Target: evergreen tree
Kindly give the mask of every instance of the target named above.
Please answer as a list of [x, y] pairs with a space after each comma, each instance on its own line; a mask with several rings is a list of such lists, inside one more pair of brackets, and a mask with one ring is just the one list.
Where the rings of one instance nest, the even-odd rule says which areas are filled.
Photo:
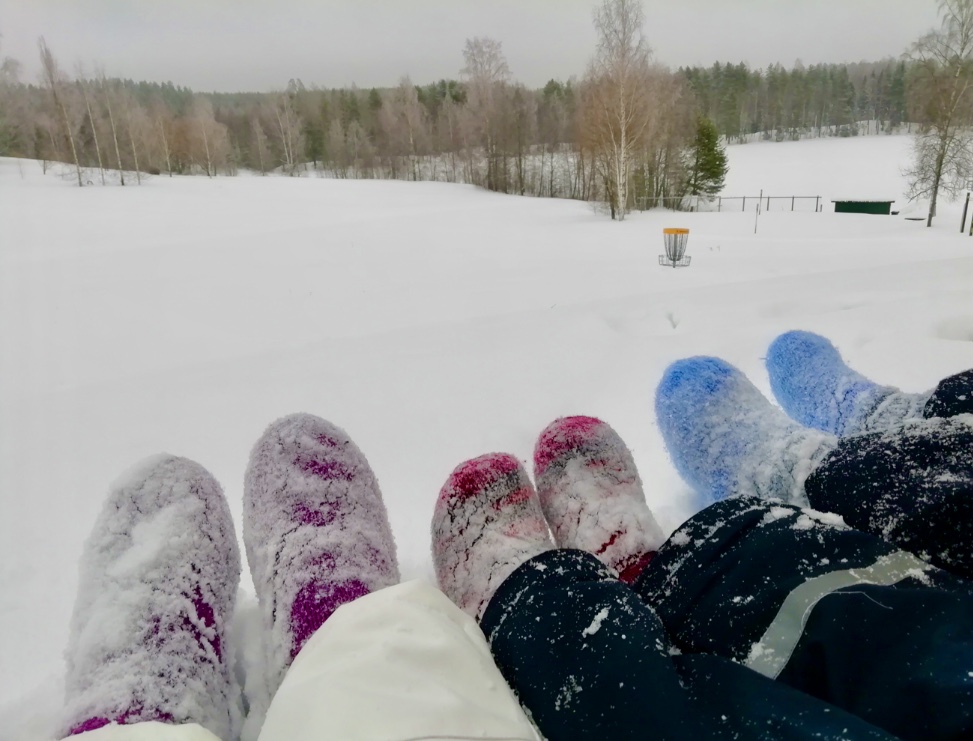
[[907, 72], [905, 62], [899, 62], [893, 73], [889, 88], [889, 122], [891, 127], [897, 126], [905, 121], [907, 117]]
[[701, 117], [697, 121], [696, 134], [693, 146], [690, 152], [690, 159], [688, 188], [691, 195], [715, 196], [722, 190], [728, 169], [727, 159], [716, 125], [709, 118]]

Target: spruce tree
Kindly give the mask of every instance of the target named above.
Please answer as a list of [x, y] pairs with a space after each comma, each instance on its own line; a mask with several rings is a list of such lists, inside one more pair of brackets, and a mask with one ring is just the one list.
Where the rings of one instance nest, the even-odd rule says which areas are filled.
[[727, 159], [724, 149], [720, 143], [720, 137], [716, 126], [713, 121], [705, 117], [700, 117], [697, 122], [697, 129], [693, 147], [690, 154], [690, 168], [689, 191], [690, 195], [715, 196], [722, 190], [728, 169]]

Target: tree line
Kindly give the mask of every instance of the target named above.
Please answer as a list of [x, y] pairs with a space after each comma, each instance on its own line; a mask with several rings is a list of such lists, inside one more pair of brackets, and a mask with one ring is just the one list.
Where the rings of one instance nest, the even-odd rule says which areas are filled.
[[240, 167], [260, 173], [316, 174], [338, 178], [385, 178], [473, 183], [498, 192], [603, 201], [616, 219], [640, 205], [678, 204], [687, 196], [719, 193], [727, 167], [722, 144], [759, 137], [778, 140], [887, 131], [915, 118], [923, 65], [914, 59], [840, 65], [834, 64], [751, 70], [745, 64], [671, 70], [652, 61], [643, 33], [642, 6], [637, 0], [605, 0], [594, 16], [599, 42], [582, 79], [550, 80], [542, 89], [531, 89], [513, 79], [499, 41], [479, 37], [466, 41], [459, 78], [418, 85], [407, 77], [389, 89], [324, 89], [293, 80], [274, 93], [197, 93], [185, 87], [112, 78], [103, 71], [64, 70], [42, 38], [38, 43], [43, 72], [40, 84], [22, 82], [16, 60], [0, 61], [0, 154], [70, 164], [79, 184], [140, 182], [142, 174], [234, 174]]
[[714, 121], [720, 133], [730, 141], [745, 141], [754, 134], [779, 141], [829, 135], [852, 136], [861, 133], [890, 132], [909, 120], [908, 97], [909, 67], [905, 60], [887, 60], [880, 62], [863, 62], [851, 64], [818, 64], [805, 67], [799, 60], [791, 70], [776, 64], [764, 70], [751, 70], [744, 64], [715, 64], [709, 68], [685, 68], [680, 70], [694, 94], [702, 113]]

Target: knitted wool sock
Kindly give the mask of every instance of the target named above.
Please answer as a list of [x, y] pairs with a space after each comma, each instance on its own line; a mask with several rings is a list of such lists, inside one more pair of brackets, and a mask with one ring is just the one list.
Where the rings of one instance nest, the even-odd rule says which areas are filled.
[[72, 617], [67, 651], [65, 735], [76, 735], [113, 723], [124, 725], [146, 721], [181, 724], [197, 723], [223, 739], [232, 737], [230, 668], [226, 648], [227, 626], [233, 612], [240, 570], [239, 552], [229, 510], [218, 483], [204, 468], [187, 459], [161, 455], [143, 461], [114, 484], [85, 547], [80, 561], [79, 590]]
[[805, 331], [791, 331], [781, 335], [769, 346], [766, 363], [773, 394], [789, 416], [803, 425], [842, 437], [867, 432], [885, 431], [909, 419], [920, 419], [932, 392], [916, 394], [904, 393], [894, 387], [879, 385], [847, 366], [832, 343], [824, 337]]
[[804, 482], [817, 464], [838, 442], [834, 436], [799, 425], [770, 403], [739, 370], [717, 358], [695, 357], [674, 362], [665, 372], [657, 390], [655, 404], [659, 427], [670, 455], [683, 478], [699, 493], [705, 505], [735, 495], [750, 495], [779, 500], [807, 507]]
[[531, 558], [554, 547], [536, 493], [519, 461], [508, 454], [490, 454], [463, 463], [452, 472], [440, 492], [432, 519], [432, 556], [440, 589], [459, 607], [478, 620], [498, 586], [518, 567]]
[[595, 555], [605, 564], [616, 571], [622, 581], [632, 584], [664, 539], [662, 532], [646, 503], [641, 482], [630, 451], [614, 430], [602, 421], [592, 417], [574, 416], [555, 420], [539, 436], [534, 452], [534, 474], [541, 506], [559, 547], [584, 550]]
[[362, 453], [343, 430], [324, 420], [307, 414], [294, 414], [272, 423], [253, 449], [245, 479], [244, 502], [244, 542], [268, 641], [268, 689], [275, 692], [292, 660], [317, 628], [343, 603], [400, 581], [395, 545], [384, 502], [375, 477]]

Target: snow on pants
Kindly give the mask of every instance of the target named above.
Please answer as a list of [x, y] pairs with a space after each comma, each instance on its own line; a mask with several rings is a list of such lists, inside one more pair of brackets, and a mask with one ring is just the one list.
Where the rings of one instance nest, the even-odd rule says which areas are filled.
[[[295, 660], [273, 700], [259, 737], [260, 741], [400, 741], [487, 739], [497, 741], [535, 741], [539, 738], [494, 664], [485, 640], [476, 623], [447, 599], [440, 591], [421, 581], [413, 581], [378, 591], [341, 606], [310, 639]], [[221, 741], [197, 725], [174, 726], [157, 723], [143, 723], [126, 726], [111, 725], [76, 737], [83, 741]]]
[[[680, 655], [656, 614], [635, 591], [617, 580], [594, 556], [577, 550], [554, 550], [529, 560], [505, 580], [491, 601], [481, 623], [499, 667], [548, 741], [576, 739], [766, 739], [890, 739], [888, 734], [858, 718], [719, 656]], [[698, 574], [705, 581], [716, 577]]]
[[925, 741], [973, 738], [973, 584], [933, 566], [879, 537], [844, 526], [839, 516], [740, 497], [711, 505], [689, 520], [669, 538], [635, 584], [636, 591], [655, 609], [677, 648], [684, 653], [717, 655], [743, 664], [757, 672], [849, 712], [901, 738]]
[[[818, 510], [840, 514], [849, 526], [880, 536], [940, 567], [969, 579], [973, 577], [973, 414], [948, 418], [939, 417], [905, 424], [895, 430], [844, 438], [807, 479], [805, 489], [811, 506]], [[934, 396], [926, 410], [946, 414], [950, 408]], [[969, 381], [969, 394], [973, 398], [973, 381]]]

